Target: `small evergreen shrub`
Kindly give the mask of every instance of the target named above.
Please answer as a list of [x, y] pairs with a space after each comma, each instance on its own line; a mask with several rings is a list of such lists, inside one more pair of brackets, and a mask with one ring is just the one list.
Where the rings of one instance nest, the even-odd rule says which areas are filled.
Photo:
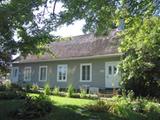
[[32, 91], [34, 92], [38, 92], [39, 88], [40, 87], [36, 84], [33, 84], [31, 88]]
[[81, 88], [80, 89], [80, 98], [86, 98], [87, 92], [85, 89]]
[[72, 97], [74, 93], [74, 89], [72, 84], [71, 83], [68, 87], [67, 93], [67, 97]]
[[56, 95], [60, 95], [60, 92], [59, 87], [55, 86], [53, 90], [53, 94]]
[[44, 94], [46, 95], [50, 95], [51, 94], [51, 90], [49, 84], [46, 84], [44, 88]]

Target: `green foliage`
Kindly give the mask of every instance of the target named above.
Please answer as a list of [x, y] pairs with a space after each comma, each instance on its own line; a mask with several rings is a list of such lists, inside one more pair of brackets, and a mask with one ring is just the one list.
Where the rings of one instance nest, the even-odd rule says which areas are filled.
[[26, 93], [21, 91], [2, 91], [4, 92], [0, 92], [0, 100], [5, 100], [8, 99], [6, 100], [11, 99], [25, 99], [26, 97]]
[[160, 92], [159, 75], [160, 66], [159, 61], [160, 63], [160, 56], [159, 58], [160, 50], [159, 52], [160, 46], [157, 44], [160, 44], [160, 28], [159, 30], [160, 22], [160, 18], [158, 17], [153, 17], [149, 18], [143, 19], [143, 21], [138, 18], [134, 18], [137, 20], [133, 21], [133, 22], [131, 27], [126, 30], [123, 31], [121, 35], [125, 38], [124, 39], [121, 44], [120, 49], [120, 51], [124, 53], [121, 64], [120, 69], [122, 73], [122, 79], [121, 86], [127, 90], [133, 90], [135, 94], [135, 95], [148, 96], [156, 97], [160, 96]]
[[50, 85], [48, 84], [46, 84], [44, 88], [44, 94], [46, 95], [50, 95], [51, 93]]
[[95, 104], [87, 105], [86, 107], [89, 111], [98, 112], [107, 112], [109, 108], [106, 104], [106, 102], [102, 100], [98, 100]]
[[32, 85], [28, 83], [24, 85], [25, 90], [26, 92], [30, 92], [32, 87]]
[[5, 87], [5, 88], [9, 90], [11, 87], [11, 81], [9, 80], [5, 80], [3, 83], [3, 84]]
[[13, 83], [12, 84], [10, 80], [8, 80], [4, 81], [1, 85], [0, 83], [0, 91], [23, 91], [22, 87], [20, 85]]
[[55, 86], [53, 90], [53, 95], [60, 95], [60, 92], [59, 87]]
[[49, 97], [45, 95], [41, 94], [39, 96], [31, 97], [27, 97], [23, 106], [23, 107], [20, 108], [13, 112], [12, 113], [12, 117], [16, 118], [17, 119], [30, 119], [42, 117], [50, 112], [51, 112], [53, 104]]
[[83, 1], [83, 0], [80, 1], [72, 0], [69, 1], [63, 0], [60, 1], [64, 4], [63, 7], [66, 8], [65, 11], [61, 11], [58, 17], [57, 16], [58, 19], [57, 26], [64, 24], [71, 24], [75, 21], [84, 19], [86, 23], [85, 24], [83, 30], [85, 32], [90, 32], [102, 34], [106, 34], [109, 31], [116, 27], [120, 25], [120, 19], [124, 19], [126, 24], [125, 25], [127, 29], [130, 25], [131, 25], [134, 20], [134, 17], [144, 18], [152, 15], [155, 14], [159, 15], [160, 11], [158, 6], [159, 2], [158, 0], [148, 0], [140, 0], [142, 1], [134, 0], [113, 0], [109, 1], [101, 0], [91, 0], [93, 1], [87, 0]]
[[2, 84], [0, 84], [0, 91], [5, 91], [6, 89], [6, 87]]
[[154, 102], [143, 98], [139, 98], [131, 100], [130, 98], [126, 97], [125, 97], [116, 96], [111, 99], [105, 100], [101, 101], [103, 100], [97, 101], [97, 103], [96, 104], [88, 105], [85, 107], [91, 111], [96, 112], [108, 112], [116, 115], [121, 118], [128, 120], [144, 120], [142, 119], [150, 120], [151, 118], [155, 118], [155, 120], [160, 117], [160, 104], [158, 102]]
[[87, 96], [87, 91], [85, 89], [81, 88], [80, 89], [80, 98], [86, 98], [87, 97], [86, 94]]
[[[0, 74], [5, 76], [6, 72], [9, 72], [10, 63], [12, 60], [12, 55], [18, 54], [20, 50], [21, 55], [25, 56], [28, 54], [37, 54], [44, 53], [45, 50], [46, 52], [45, 44], [50, 43], [48, 42], [52, 41], [52, 36], [48, 33], [54, 29], [53, 25], [54, 21], [54, 17], [51, 21], [51, 19], [46, 19], [43, 14], [43, 10], [42, 10], [46, 4], [47, 3], [43, 1], [45, 0], [35, 0], [37, 1], [29, 0], [0, 0], [0, 41], [1, 45], [0, 56], [1, 60], [0, 67]], [[37, 14], [33, 13], [33, 12], [37, 10], [39, 10]], [[40, 11], [40, 7], [41, 5], [42, 9]], [[17, 37], [18, 39], [20, 41], [17, 41]], [[44, 8], [47, 9], [47, 6]], [[39, 25], [40, 23], [41, 27]], [[17, 35], [16, 36], [16, 37], [13, 36]]]
[[72, 97], [74, 93], [74, 88], [72, 84], [71, 83], [68, 87], [67, 92], [67, 97]]
[[31, 88], [32, 91], [34, 92], [38, 92], [39, 88], [40, 87], [36, 84], [33, 84]]

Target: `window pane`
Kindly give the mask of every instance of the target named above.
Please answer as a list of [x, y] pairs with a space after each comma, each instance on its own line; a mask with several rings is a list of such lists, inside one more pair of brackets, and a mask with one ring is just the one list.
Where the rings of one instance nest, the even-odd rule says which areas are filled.
[[118, 73], [117, 72], [117, 68], [118, 67], [114, 66], [114, 74]]
[[82, 80], [85, 80], [86, 72], [85, 73], [86, 69], [86, 66], [82, 66]]
[[40, 80], [45, 80], [46, 78], [46, 68], [41, 68], [40, 75]]
[[109, 66], [108, 69], [108, 74], [111, 75], [112, 73], [112, 66]]
[[82, 68], [82, 80], [90, 80], [90, 65], [83, 65]]
[[17, 69], [14, 69], [14, 77], [18, 76], [17, 75]]
[[90, 80], [90, 66], [86, 66], [87, 68], [87, 80]]

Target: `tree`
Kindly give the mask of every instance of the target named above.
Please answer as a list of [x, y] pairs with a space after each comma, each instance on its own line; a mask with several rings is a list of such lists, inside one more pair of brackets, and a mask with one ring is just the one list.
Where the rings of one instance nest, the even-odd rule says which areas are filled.
[[[13, 59], [12, 60], [12, 55], [14, 55], [20, 52], [21, 56], [25, 56], [29, 54], [38, 54], [42, 53], [46, 51], [45, 44], [49, 43], [54, 37], [49, 34], [49, 32], [53, 30], [54, 19], [51, 14], [50, 12], [49, 16], [52, 16], [48, 19], [46, 19], [44, 15], [45, 11], [47, 8], [46, 3], [47, 5], [48, 0], [44, 1], [45, 0], [0, 0], [0, 75], [6, 74], [11, 63]], [[36, 15], [34, 11], [38, 11]]]
[[160, 22], [159, 18], [160, 12], [160, 0], [60, 0], [64, 5], [65, 10], [60, 12], [61, 13], [57, 16], [58, 22], [56, 23], [58, 26], [64, 24], [70, 24], [74, 22], [72, 21], [84, 19], [86, 23], [83, 29], [84, 32], [92, 32], [97, 33], [102, 35], [107, 33], [114, 28], [118, 27], [121, 19], [124, 20], [125, 26], [125, 30], [122, 32], [120, 32], [120, 37], [122, 41], [120, 48], [120, 51], [124, 53], [122, 60], [121, 68], [122, 76], [122, 83], [121, 81], [123, 87], [128, 90], [133, 89], [136, 95], [141, 95], [145, 96], [148, 95], [153, 96], [157, 96], [160, 94], [156, 91], [160, 91], [158, 81], [159, 77], [158, 72], [159, 74], [159, 68], [160, 59], [159, 55], [160, 35], [159, 36], [160, 30]]
[[123, 88], [134, 91], [136, 95], [147, 96], [154, 96], [159, 97], [160, 95], [160, 66], [160, 18], [158, 17], [152, 17], [148, 18], [143, 19], [143, 25], [140, 20], [134, 21], [133, 26], [122, 32], [121, 35], [123, 35], [124, 40], [122, 42], [120, 47], [120, 51], [124, 53], [123, 60], [121, 64], [122, 78], [121, 84]]

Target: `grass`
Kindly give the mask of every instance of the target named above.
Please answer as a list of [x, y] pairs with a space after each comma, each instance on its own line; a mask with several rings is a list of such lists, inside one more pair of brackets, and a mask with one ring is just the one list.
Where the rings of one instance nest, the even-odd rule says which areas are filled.
[[[94, 120], [120, 120], [120, 118], [114, 115], [112, 115], [108, 113], [103, 112], [99, 113], [91, 112], [85, 109], [85, 105], [89, 104], [93, 104], [97, 101], [93, 100], [83, 99], [72, 98], [62, 97], [55, 96], [51, 96], [51, 98], [53, 101], [55, 106], [54, 107], [51, 113], [50, 113], [42, 118], [34, 119], [37, 120]], [[0, 100], [0, 120], [13, 120], [9, 115], [10, 112], [17, 109], [18, 108], [22, 105], [24, 101], [22, 100]], [[37, 94], [29, 94], [33, 96]]]

